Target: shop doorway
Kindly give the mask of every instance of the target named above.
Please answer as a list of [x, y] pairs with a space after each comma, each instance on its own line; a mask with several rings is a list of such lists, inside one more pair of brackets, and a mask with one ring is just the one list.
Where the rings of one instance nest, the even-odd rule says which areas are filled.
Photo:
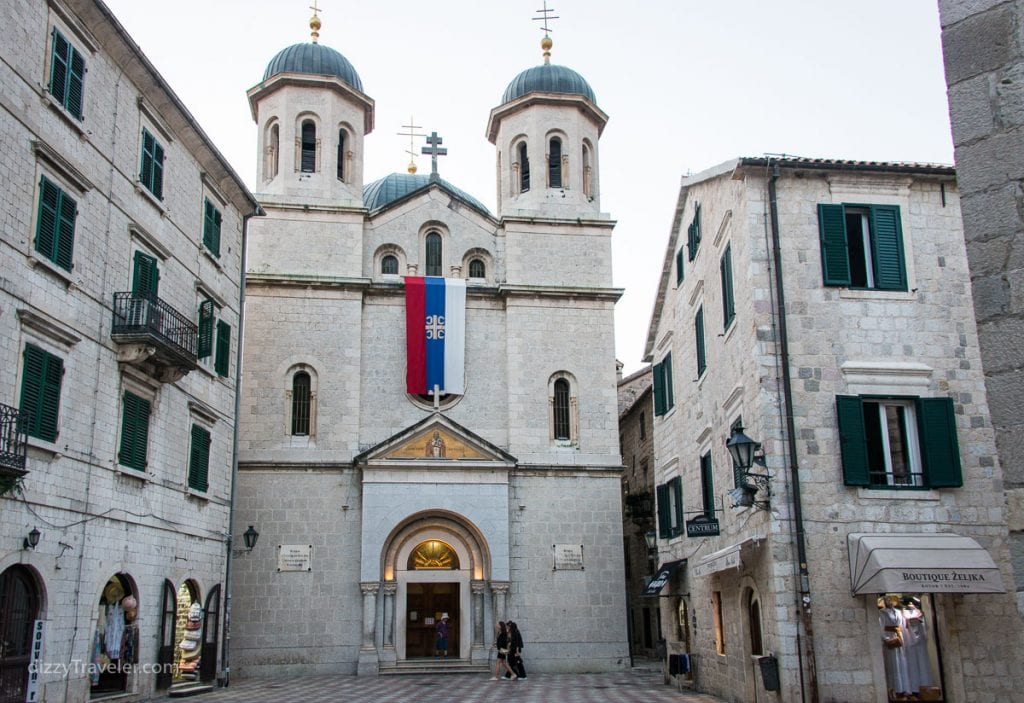
[[139, 637], [137, 619], [138, 601], [128, 574], [119, 573], [112, 576], [104, 586], [99, 599], [93, 641], [90, 650], [92, 658], [90, 673], [90, 697], [94, 699], [118, 695], [129, 692], [130, 670], [138, 661]]
[[422, 582], [408, 584], [406, 592], [406, 658], [435, 657], [436, 624], [447, 613], [449, 617], [449, 658], [458, 658], [459, 628], [460, 619], [459, 608], [460, 584], [456, 582], [443, 582], [437, 583]]
[[38, 618], [41, 599], [39, 589], [31, 572], [23, 566], [17, 565], [5, 570], [0, 576], [0, 703], [21, 703], [25, 700], [31, 651], [31, 640], [34, 621]]
[[185, 580], [178, 589], [176, 596], [176, 612], [174, 642], [174, 684], [193, 682], [198, 680], [199, 666], [201, 662], [203, 613], [201, 595], [197, 584], [191, 580]]
[[211, 589], [207, 596], [203, 619], [202, 636], [203, 643], [199, 671], [199, 679], [203, 682], [213, 681], [216, 677], [217, 652], [219, 631], [219, 616], [221, 588], [219, 584]]
[[156, 688], [161, 690], [170, 687], [173, 679], [176, 630], [177, 604], [176, 591], [174, 584], [166, 579], [164, 583], [160, 627], [160, 643], [158, 651], [158, 671], [156, 679]]

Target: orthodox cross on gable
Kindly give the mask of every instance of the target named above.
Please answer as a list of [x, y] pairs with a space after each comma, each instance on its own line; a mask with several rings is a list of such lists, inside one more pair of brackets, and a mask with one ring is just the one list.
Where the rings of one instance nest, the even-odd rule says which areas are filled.
[[400, 136], [408, 136], [410, 141], [410, 146], [407, 152], [410, 156], [410, 162], [407, 169], [410, 174], [416, 173], [417, 169], [414, 159], [415, 155], [414, 148], [414, 138], [420, 136], [426, 137], [427, 135], [414, 131], [423, 127], [414, 124], [413, 116], [410, 116], [410, 125], [402, 125], [402, 127], [409, 130], [408, 132], [402, 132], [396, 133]]
[[447, 155], [447, 149], [439, 146], [444, 140], [434, 130], [425, 140], [430, 146], [421, 147], [421, 153], [431, 155], [432, 161], [432, 166], [431, 179], [439, 178], [437, 162], [437, 157]]

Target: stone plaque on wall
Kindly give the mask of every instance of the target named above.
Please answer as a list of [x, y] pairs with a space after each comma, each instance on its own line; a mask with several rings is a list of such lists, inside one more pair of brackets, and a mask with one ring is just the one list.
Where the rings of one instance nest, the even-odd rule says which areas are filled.
[[312, 545], [278, 545], [278, 563], [277, 572], [292, 571], [312, 571], [312, 553], [313, 549]]
[[583, 551], [583, 545], [573, 544], [553, 544], [553, 570], [584, 570]]

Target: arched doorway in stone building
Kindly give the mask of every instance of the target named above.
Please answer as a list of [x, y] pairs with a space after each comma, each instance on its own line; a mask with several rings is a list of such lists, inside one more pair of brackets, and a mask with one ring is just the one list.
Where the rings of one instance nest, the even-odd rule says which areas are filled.
[[385, 648], [394, 647], [398, 660], [435, 657], [435, 629], [437, 621], [447, 612], [449, 619], [449, 659], [471, 659], [473, 646], [483, 644], [483, 586], [490, 573], [490, 557], [486, 542], [478, 528], [463, 516], [447, 511], [428, 511], [411, 516], [397, 526], [386, 541], [383, 568], [385, 592], [392, 591], [394, 600], [392, 606], [385, 602], [383, 642]]

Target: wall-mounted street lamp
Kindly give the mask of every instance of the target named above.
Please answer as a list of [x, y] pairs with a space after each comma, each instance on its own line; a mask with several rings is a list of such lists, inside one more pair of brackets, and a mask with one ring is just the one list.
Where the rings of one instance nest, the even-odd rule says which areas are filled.
[[257, 543], [259, 536], [259, 532], [255, 529], [253, 525], [249, 525], [247, 530], [242, 535], [245, 546], [244, 549], [233, 550], [232, 553], [235, 556], [242, 556], [251, 552]]
[[646, 543], [649, 557], [652, 557], [656, 555], [658, 550], [657, 539], [657, 533], [653, 530], [649, 530], [643, 535]]
[[[736, 426], [726, 445], [732, 458], [738, 477], [743, 479], [737, 487], [727, 493], [733, 500], [732, 508], [749, 507], [770, 511], [770, 488], [769, 481], [772, 477], [765, 468], [764, 474], [750, 471], [751, 467], [756, 464], [762, 467], [766, 465], [763, 453], [757, 454], [762, 445], [744, 434], [742, 426]], [[758, 491], [764, 489], [765, 499], [760, 501], [755, 499]], [[752, 480], [753, 484], [747, 482], [746, 478]]]
[[39, 542], [40, 541], [41, 533], [38, 529], [34, 527], [23, 540], [23, 550], [35, 549]]

